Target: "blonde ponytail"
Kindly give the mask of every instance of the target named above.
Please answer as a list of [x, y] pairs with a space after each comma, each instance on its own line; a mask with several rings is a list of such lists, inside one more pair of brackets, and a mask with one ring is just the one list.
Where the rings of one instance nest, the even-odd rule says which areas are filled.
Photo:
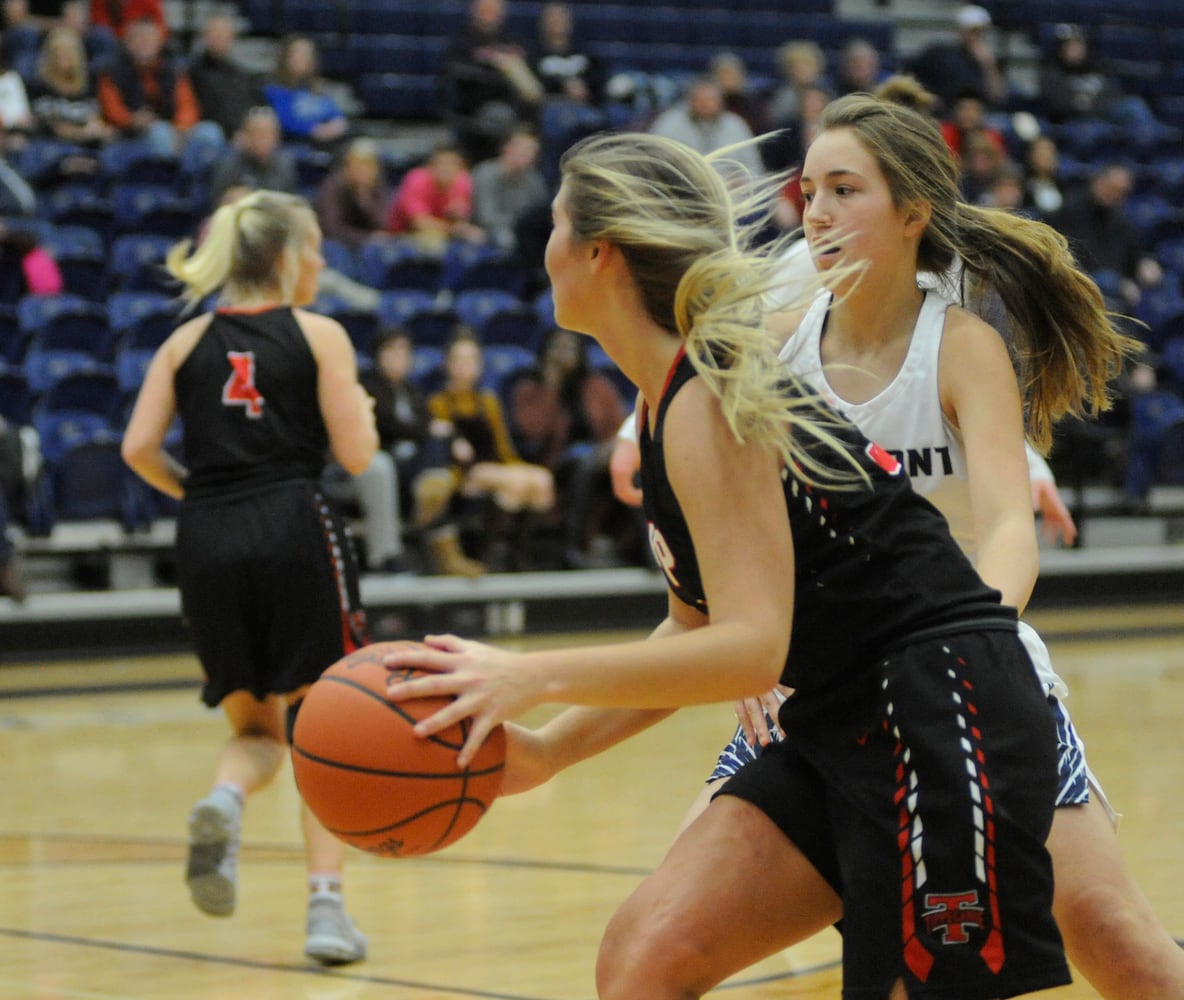
[[305, 200], [297, 196], [273, 191], [259, 190], [217, 209], [211, 218], [205, 237], [194, 251], [192, 241], [185, 240], [170, 249], [165, 262], [167, 271], [184, 286], [183, 296], [192, 308], [220, 289], [224, 300], [231, 303], [247, 299], [270, 296], [289, 304], [292, 300], [300, 272], [300, 256], [316, 218]]

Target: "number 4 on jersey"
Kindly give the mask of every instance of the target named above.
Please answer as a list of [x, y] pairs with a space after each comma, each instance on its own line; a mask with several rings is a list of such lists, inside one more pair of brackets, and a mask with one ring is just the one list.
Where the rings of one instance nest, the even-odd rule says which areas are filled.
[[264, 398], [255, 385], [255, 360], [253, 352], [242, 352], [229, 351], [226, 356], [233, 370], [223, 389], [222, 403], [229, 406], [238, 405], [244, 406], [247, 417], [256, 419], [262, 417]]

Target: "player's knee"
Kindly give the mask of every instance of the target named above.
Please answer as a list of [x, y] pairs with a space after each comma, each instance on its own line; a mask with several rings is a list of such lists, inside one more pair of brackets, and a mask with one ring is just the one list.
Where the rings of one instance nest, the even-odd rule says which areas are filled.
[[301, 698], [287, 705], [285, 717], [285, 739], [290, 746], [293, 742], [293, 737], [296, 720], [304, 699]]
[[695, 981], [695, 958], [680, 927], [681, 920], [663, 918], [663, 911], [631, 906], [628, 900], [612, 918], [604, 934], [598, 955], [596, 972], [598, 995], [602, 1000], [633, 1000], [637, 997], [651, 995], [700, 995], [712, 984], [700, 984]]

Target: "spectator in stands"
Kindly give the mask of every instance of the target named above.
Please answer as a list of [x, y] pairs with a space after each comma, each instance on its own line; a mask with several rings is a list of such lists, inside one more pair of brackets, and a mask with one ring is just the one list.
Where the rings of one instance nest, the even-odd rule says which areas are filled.
[[484, 243], [486, 235], [472, 220], [473, 204], [472, 177], [459, 147], [446, 141], [433, 149], [426, 164], [411, 169], [403, 178], [390, 205], [386, 227], [389, 232], [409, 238], [428, 253], [442, 254], [450, 241], [457, 240], [473, 243]]
[[886, 101], [904, 106], [939, 122], [939, 102], [936, 96], [925, 89], [917, 79], [910, 74], [901, 73], [889, 76], [874, 90], [874, 96]]
[[973, 132], [965, 138], [959, 163], [960, 169], [960, 177], [959, 182], [963, 197], [968, 203], [982, 205], [985, 198], [1008, 161], [1006, 156], [983, 132]]
[[941, 124], [941, 132], [956, 160], [963, 159], [968, 137], [982, 135], [995, 146], [1001, 156], [1007, 156], [1006, 142], [1002, 134], [987, 123], [985, 102], [981, 93], [973, 88], [957, 94]]
[[776, 132], [770, 134], [761, 141], [760, 153], [766, 167], [773, 172], [800, 166], [804, 158], [805, 151], [818, 132], [821, 115], [831, 100], [831, 94], [827, 89], [814, 85], [807, 85], [800, 91], [797, 110], [790, 118], [783, 121]]
[[24, 148], [35, 124], [24, 79], [16, 69], [0, 64], [0, 125], [6, 132], [6, 145], [9, 152], [15, 153]]
[[568, 3], [551, 2], [542, 4], [539, 16], [536, 47], [531, 56], [530, 67], [548, 100], [560, 99], [598, 107], [603, 99], [605, 80], [604, 66], [599, 59], [575, 43], [573, 11]]
[[141, 139], [154, 152], [169, 155], [177, 153], [184, 144], [197, 141], [222, 146], [226, 142], [217, 124], [201, 121], [200, 109], [189, 78], [181, 62], [166, 51], [163, 35], [156, 21], [144, 16], [127, 25], [117, 56], [99, 73], [98, 94], [104, 119], [126, 137]]
[[1064, 195], [1059, 177], [1059, 152], [1054, 140], [1046, 135], [1039, 135], [1029, 145], [1025, 153], [1024, 207], [1045, 221], [1059, 211], [1064, 203]]
[[1126, 463], [1123, 472], [1123, 489], [1128, 509], [1132, 512], [1147, 512], [1148, 496], [1157, 479], [1159, 458], [1166, 429], [1184, 420], [1184, 400], [1172, 389], [1160, 384], [1158, 374], [1152, 364], [1141, 362], [1132, 366], [1127, 381], [1130, 415], [1125, 438]]
[[445, 119], [470, 164], [494, 155], [517, 121], [533, 121], [544, 95], [543, 87], [533, 73], [525, 54], [526, 48], [506, 27], [506, 5], [504, 0], [470, 0], [468, 21], [462, 31], [449, 40], [442, 62]]
[[782, 80], [772, 94], [768, 109], [768, 117], [772, 127], [781, 128], [799, 113], [802, 91], [808, 87], [820, 87], [830, 90], [830, 83], [826, 76], [826, 57], [819, 45], [811, 40], [795, 39], [781, 45], [776, 51], [775, 60]]
[[64, 283], [62, 274], [56, 262], [41, 244], [35, 231], [24, 227], [10, 228], [0, 219], [0, 262], [19, 270], [21, 277], [21, 287], [24, 295], [58, 295], [63, 291]]
[[881, 68], [881, 56], [879, 51], [867, 38], [853, 37], [846, 42], [840, 54], [839, 64], [835, 79], [835, 97], [858, 92], [873, 93], [886, 77]]
[[1130, 167], [1123, 163], [1107, 163], [1096, 169], [1086, 188], [1066, 196], [1063, 207], [1049, 218], [1050, 224], [1068, 239], [1083, 268], [1098, 278], [1105, 292], [1105, 274], [1117, 278], [1120, 301], [1113, 304], [1125, 312], [1137, 307], [1143, 288], [1159, 285], [1164, 275], [1159, 264], [1144, 248], [1140, 233], [1124, 214], [1124, 207], [1133, 187], [1133, 175]]
[[[70, 143], [85, 146], [99, 146], [115, 137], [115, 129], [102, 117], [94, 81], [89, 71], [83, 42], [75, 31], [59, 26], [47, 32], [38, 63], [36, 76], [30, 88], [30, 101], [35, 121], [41, 134]], [[93, 157], [86, 172], [93, 172], [99, 165]]]
[[1009, 85], [1000, 67], [989, 33], [992, 23], [990, 13], [981, 6], [969, 4], [960, 7], [955, 17], [957, 40], [937, 42], [922, 50], [910, 65], [910, 70], [926, 88], [937, 96], [946, 112], [950, 111], [959, 95], [974, 90], [982, 95], [990, 109], [1003, 109], [1009, 97]]
[[503, 250], [513, 251], [517, 244], [517, 227], [524, 214], [549, 201], [551, 192], [537, 165], [540, 149], [538, 137], [531, 128], [520, 126], [513, 131], [503, 144], [498, 156], [476, 165], [472, 172], [473, 198], [473, 222], [483, 230], [492, 244]]
[[1052, 53], [1041, 62], [1039, 78], [1039, 109], [1050, 121], [1057, 124], [1080, 119], [1100, 119], [1121, 125], [1142, 125], [1155, 123], [1154, 115], [1140, 96], [1124, 94], [1118, 81], [1109, 71], [1102, 60], [1094, 55], [1084, 31], [1076, 25], [1062, 24], [1056, 26], [1055, 44]]
[[461, 497], [492, 497], [495, 517], [486, 530], [486, 551], [481, 560], [492, 570], [524, 570], [533, 567], [529, 548], [535, 536], [538, 518], [550, 512], [554, 505], [554, 482], [550, 471], [542, 466], [523, 461], [515, 449], [497, 393], [480, 387], [483, 370], [482, 347], [470, 331], [462, 327], [449, 345], [445, 360], [445, 388], [429, 397], [429, 412], [432, 418], [446, 423], [453, 435], [454, 474]]
[[89, 20], [94, 27], [103, 29], [120, 40], [126, 36], [128, 29], [136, 22], [143, 19], [151, 20], [157, 27], [163, 40], [167, 40], [169, 36], [169, 29], [165, 15], [162, 0], [89, 0]]
[[754, 135], [766, 132], [767, 118], [764, 98], [751, 87], [746, 64], [740, 56], [733, 52], [719, 52], [710, 59], [707, 72], [719, 85], [723, 94], [724, 107], [744, 120]]
[[285, 140], [302, 142], [318, 148], [335, 149], [348, 138], [349, 120], [339, 104], [327, 91], [319, 73], [319, 55], [314, 39], [304, 35], [290, 35], [281, 42], [272, 79], [264, 85], [264, 95], [278, 116]]
[[26, 0], [3, 0], [3, 30], [0, 36], [0, 63], [6, 66], [22, 66], [27, 59], [35, 58], [40, 48], [43, 30], [42, 26], [30, 13]]
[[314, 204], [324, 236], [357, 250], [367, 243], [386, 239], [389, 235], [386, 230], [386, 212], [390, 196], [378, 147], [371, 138], [355, 138], [350, 144], [337, 167], [327, 175], [318, 188]]
[[293, 154], [282, 146], [279, 120], [271, 107], [265, 105], [253, 108], [248, 113], [242, 126], [234, 136], [232, 148], [215, 163], [210, 181], [210, 197], [215, 202], [221, 201], [228, 189], [242, 187], [252, 190], [264, 189], [289, 193], [296, 193], [298, 177]]
[[228, 140], [235, 136], [243, 125], [250, 109], [265, 103], [260, 81], [234, 58], [238, 32], [233, 17], [225, 14], [216, 14], [207, 18], [203, 27], [201, 52], [191, 61], [189, 73], [203, 117], [218, 124]]
[[979, 196], [977, 203], [984, 206], [1019, 213], [1028, 214], [1024, 208], [1024, 174], [1021, 166], [1006, 158], [999, 164], [986, 188]]
[[[90, 0], [66, 0], [57, 5], [58, 15], [43, 21], [43, 27], [47, 31], [60, 27], [72, 30], [82, 39], [89, 66], [94, 67], [114, 55], [118, 48], [119, 41], [108, 29], [95, 25], [91, 19]], [[40, 5], [31, 5], [30, 9], [35, 12]]]
[[[556, 484], [563, 524], [564, 562], [568, 568], [585, 568], [592, 562], [615, 562], [616, 545], [611, 522], [627, 511], [612, 495], [609, 464], [617, 432], [629, 409], [616, 385], [605, 375], [588, 366], [588, 339], [557, 326], [546, 334], [539, 345], [537, 366], [514, 380], [508, 392], [508, 412], [515, 440], [524, 459], [550, 469]], [[625, 519], [635, 543], [639, 536], [637, 517], [631, 513]]]
[[390, 456], [397, 471], [400, 500], [405, 509], [410, 506], [414, 527], [422, 533], [431, 569], [437, 574], [476, 577], [486, 572], [483, 564], [464, 555], [457, 527], [451, 516], [451, 507], [458, 483], [452, 471], [452, 428], [445, 422], [432, 420], [424, 393], [411, 377], [414, 364], [414, 346], [410, 334], [401, 327], [385, 327], [375, 338], [373, 349], [375, 369], [362, 377], [362, 383], [375, 400], [375, 416], [382, 451]]
[[[752, 141], [753, 132], [741, 117], [725, 109], [723, 92], [718, 82], [709, 76], [701, 76], [691, 80], [686, 89], [684, 99], [661, 113], [648, 128], [652, 134], [679, 141], [704, 155], [727, 146]], [[730, 159], [736, 161], [754, 177], [761, 175], [765, 169], [755, 145], [750, 145], [730, 153]]]

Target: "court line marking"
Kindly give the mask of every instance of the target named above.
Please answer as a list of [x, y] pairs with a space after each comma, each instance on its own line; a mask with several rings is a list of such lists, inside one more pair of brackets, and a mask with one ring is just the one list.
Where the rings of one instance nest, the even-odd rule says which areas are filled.
[[[0, 927], [0, 936], [78, 947], [263, 971], [269, 971], [377, 985], [451, 993], [457, 996], [482, 998], [486, 1000], [562, 1000], [562, 998], [551, 998], [440, 985], [387, 977], [327, 970], [323, 967], [247, 959], [153, 946], [132, 944], [87, 937]], [[836, 959], [818, 965], [721, 985], [717, 990], [727, 990], [798, 978], [838, 967], [842, 960]], [[69, 994], [81, 997], [94, 997], [100, 1000], [113, 1000], [114, 995], [92, 994]]]

